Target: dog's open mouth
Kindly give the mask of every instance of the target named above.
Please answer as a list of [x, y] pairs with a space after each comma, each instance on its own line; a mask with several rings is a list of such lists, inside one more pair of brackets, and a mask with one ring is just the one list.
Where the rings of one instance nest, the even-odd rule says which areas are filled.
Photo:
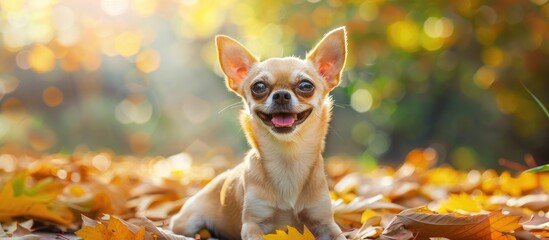
[[312, 111], [312, 108], [298, 113], [287, 112], [283, 112], [267, 113], [260, 111], [255, 111], [259, 117], [266, 125], [271, 126], [274, 131], [278, 133], [288, 133], [292, 131], [298, 125], [305, 121]]

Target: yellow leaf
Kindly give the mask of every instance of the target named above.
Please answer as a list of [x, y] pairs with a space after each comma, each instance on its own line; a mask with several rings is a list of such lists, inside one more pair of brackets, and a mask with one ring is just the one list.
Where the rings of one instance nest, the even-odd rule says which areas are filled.
[[66, 225], [72, 223], [74, 217], [68, 208], [62, 206], [54, 205], [52, 200], [49, 202], [44, 202], [44, 198], [39, 195], [31, 196], [20, 194], [15, 197], [13, 183], [13, 179], [4, 184], [0, 193], [0, 217], [10, 217], [25, 216], [54, 222]]
[[365, 224], [364, 223], [365, 221], [373, 217], [378, 216], [380, 215], [374, 211], [370, 209], [365, 210], [362, 214], [361, 219], [361, 223]]
[[460, 194], [450, 194], [449, 199], [441, 202], [439, 206], [439, 211], [443, 213], [452, 212], [463, 212], [472, 213], [479, 212], [483, 209], [477, 198], [473, 198], [469, 195], [465, 193]]
[[288, 233], [285, 232], [277, 229], [275, 234], [268, 234], [261, 237], [265, 240], [315, 240], [314, 236], [305, 225], [303, 234], [299, 233], [299, 232], [296, 228], [289, 226], [288, 227]]
[[84, 240], [88, 239], [92, 240], [97, 239], [107, 239], [130, 240], [137, 240], [144, 239], [145, 233], [145, 227], [141, 227], [138, 231], [134, 233], [123, 223], [117, 218], [111, 217], [107, 222], [103, 223], [99, 222], [96, 226], [87, 226], [75, 232], [76, 235], [84, 239]]

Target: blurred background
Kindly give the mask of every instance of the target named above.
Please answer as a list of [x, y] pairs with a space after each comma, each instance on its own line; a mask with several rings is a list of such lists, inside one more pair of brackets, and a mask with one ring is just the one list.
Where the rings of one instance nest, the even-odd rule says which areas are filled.
[[293, 55], [301, 57], [328, 31], [339, 26], [347, 26], [349, 53], [342, 85], [333, 92], [335, 101], [334, 118], [327, 142], [326, 157], [354, 158], [367, 168], [380, 164], [398, 164], [411, 149], [430, 147], [436, 150], [440, 162], [447, 162], [461, 169], [498, 167], [498, 159], [502, 158], [521, 163], [528, 153], [540, 164], [549, 162], [549, 119], [522, 86], [522, 81], [546, 106], [549, 102], [549, 4], [547, 0], [520, 0], [400, 1], [290, 0], [276, 1], [228, 0], [222, 1], [204, 0], [0, 0], [0, 145], [4, 148], [20, 148], [47, 153], [71, 153], [76, 149], [111, 150], [118, 154], [169, 156], [183, 151], [195, 154], [206, 154], [213, 151], [241, 156], [248, 148], [237, 120], [240, 98], [226, 90], [217, 62], [213, 39], [216, 34], [227, 34], [239, 40], [261, 59]]

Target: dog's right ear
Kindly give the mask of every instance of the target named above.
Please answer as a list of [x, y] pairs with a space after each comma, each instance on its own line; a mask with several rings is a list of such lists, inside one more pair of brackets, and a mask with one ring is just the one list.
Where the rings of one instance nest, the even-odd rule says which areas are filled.
[[239, 94], [241, 93], [240, 89], [242, 85], [242, 82], [248, 73], [250, 69], [258, 60], [241, 44], [235, 40], [227, 36], [219, 35], [216, 38], [216, 44], [219, 63], [223, 72], [226, 76], [227, 81], [227, 85], [230, 89]]

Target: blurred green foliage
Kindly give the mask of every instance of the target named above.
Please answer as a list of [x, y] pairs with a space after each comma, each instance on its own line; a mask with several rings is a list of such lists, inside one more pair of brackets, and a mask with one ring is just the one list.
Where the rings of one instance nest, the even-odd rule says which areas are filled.
[[359, 159], [367, 166], [375, 166], [379, 160], [399, 161], [414, 147], [431, 147], [437, 151], [440, 161], [452, 163], [459, 168], [496, 167], [498, 157], [519, 161], [530, 152], [539, 163], [548, 162], [549, 121], [536, 103], [520, 85], [522, 80], [545, 105], [549, 102], [549, 64], [549, 5], [547, 0], [521, 0], [399, 1], [287, 0], [283, 1], [117, 0], [86, 1], [82, 0], [0, 0], [0, 30], [2, 34], [0, 54], [0, 143], [4, 146], [21, 146], [47, 152], [69, 152], [81, 147], [94, 149], [109, 148], [119, 153], [169, 155], [182, 151], [205, 153], [214, 150], [244, 152], [247, 147], [237, 121], [239, 99], [225, 89], [217, 64], [213, 39], [216, 33], [235, 37], [261, 58], [295, 55], [301, 57], [330, 29], [343, 25], [347, 27], [349, 53], [343, 85], [333, 92], [335, 101], [334, 118], [327, 144], [327, 156], [348, 156]]

